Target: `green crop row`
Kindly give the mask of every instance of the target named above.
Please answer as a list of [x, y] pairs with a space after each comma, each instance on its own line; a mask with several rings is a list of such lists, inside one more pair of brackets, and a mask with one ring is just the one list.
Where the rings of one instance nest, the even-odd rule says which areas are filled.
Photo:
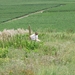
[[[49, 4], [51, 5], [47, 4], [49, 5], [45, 4], [40, 5], [42, 4], [26, 4], [28, 9], [27, 8], [27, 12], [29, 11], [32, 11], [32, 13], [34, 9], [34, 11], [37, 10], [41, 9], [39, 10], [49, 7], [48, 9], [44, 9], [46, 10], [42, 13], [30, 15], [29, 16], [18, 20], [12, 21], [2, 24], [0, 24], [0, 30], [2, 30], [6, 28], [6, 29], [10, 29], [15, 28], [13, 29], [22, 28], [28, 28], [28, 24], [29, 25], [33, 28], [31, 29], [35, 31], [38, 30], [42, 29], [40, 30], [42, 30], [46, 28], [52, 29], [56, 31], [68, 31], [66, 32], [70, 31], [75, 32], [75, 20], [74, 22], [75, 16], [75, 4], [73, 3], [64, 3], [60, 4]], [[22, 12], [20, 10], [25, 11], [26, 12], [25, 10], [21, 10], [23, 9], [25, 8], [23, 8], [21, 9], [19, 10], [17, 9], [17, 11], [18, 11]], [[15, 13], [16, 12], [12, 12], [13, 15], [15, 15]], [[30, 10], [30, 6], [32, 9]], [[16, 6], [17, 8], [18, 8], [18, 6]], [[33, 6], [35, 8], [32, 8]], [[15, 7], [15, 11], [16, 11], [16, 9]], [[14, 10], [12, 9], [11, 9], [12, 11]], [[14, 7], [13, 5], [12, 7]]]
[[49, 8], [55, 5], [53, 4], [22, 4], [20, 5], [0, 5], [0, 10], [1, 8], [0, 13], [0, 23], [2, 23], [13, 19], [21, 17], [34, 12], [44, 9]]
[[52, 29], [56, 31], [71, 31], [75, 32], [75, 20], [74, 22], [75, 16], [75, 12], [49, 12], [51, 13], [47, 12], [43, 12], [45, 13], [30, 16], [26, 18], [15, 21], [10, 22], [3, 24], [0, 25], [0, 27], [1, 25], [0, 30], [6, 29], [4, 28], [9, 29], [15, 28], [16, 30], [18, 27], [21, 28], [28, 28], [28, 25], [30, 25], [32, 29], [32, 30], [37, 31], [38, 30], [42, 30], [47, 28]]

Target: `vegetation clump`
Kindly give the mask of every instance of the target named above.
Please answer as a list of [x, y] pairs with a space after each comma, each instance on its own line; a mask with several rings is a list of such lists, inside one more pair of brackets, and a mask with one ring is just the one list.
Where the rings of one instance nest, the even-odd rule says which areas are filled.
[[[41, 42], [38, 42], [30, 40], [29, 37], [28, 33], [22, 34], [17, 34], [11, 37], [0, 40], [0, 67], [1, 65], [0, 70], [0, 74], [15, 75], [13, 74], [23, 75], [27, 74], [28, 75], [38, 75], [49, 74], [49, 75], [53, 74], [60, 75], [61, 68], [62, 70], [62, 74], [66, 75], [70, 74], [68, 73], [74, 74], [74, 72], [69, 71], [74, 69], [74, 64], [75, 60], [74, 61], [75, 50], [74, 52], [75, 46], [75, 33], [60, 32], [56, 32], [42, 31], [43, 32], [39, 32], [39, 37], [41, 40]], [[73, 66], [71, 66], [72, 64]], [[66, 73], [65, 71], [66, 69]], [[50, 38], [47, 38], [48, 37]]]

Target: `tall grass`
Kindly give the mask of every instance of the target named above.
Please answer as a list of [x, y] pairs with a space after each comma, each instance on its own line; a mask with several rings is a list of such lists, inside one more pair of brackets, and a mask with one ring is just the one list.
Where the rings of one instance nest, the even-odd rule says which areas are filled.
[[[10, 42], [13, 43], [14, 41], [14, 44], [9, 44], [9, 39], [8, 41], [7, 39], [8, 47], [3, 46], [5, 47], [0, 48], [0, 52], [2, 49], [7, 50], [6, 56], [4, 57], [0, 57], [0, 74], [3, 75], [73, 75], [75, 74], [74, 70], [75, 64], [74, 65], [75, 61], [75, 58], [74, 60], [75, 56], [74, 57], [75, 53], [75, 33], [68, 32], [70, 33], [64, 32], [58, 32], [46, 30], [41, 32], [39, 30], [39, 37], [41, 41], [41, 42], [30, 41], [28, 37], [28, 34], [24, 35], [18, 35], [14, 36], [13, 42], [10, 38]], [[5, 46], [7, 44], [3, 42]], [[16, 45], [15, 43], [16, 41]]]
[[[48, 1], [43, 0], [39, 1], [40, 2], [32, 0], [28, 2], [27, 0], [26, 1], [26, 2], [23, 0], [23, 2], [19, 0], [17, 0], [21, 3], [16, 3], [15, 0], [13, 0], [13, 2], [8, 0], [7, 2], [3, 0], [0, 0], [0, 9], [2, 9], [4, 10], [0, 10], [1, 16], [2, 18], [0, 19], [1, 22], [14, 17], [17, 16], [24, 14], [24, 12], [28, 13], [32, 12], [46, 8], [50, 7], [50, 9], [49, 9], [42, 13], [29, 16], [29, 17], [20, 20], [9, 22], [10, 23], [0, 24], [0, 30], [4, 31], [0, 31], [0, 75], [75, 75], [75, 35], [74, 31], [75, 31], [74, 27], [75, 21], [74, 22], [75, 16], [74, 16], [75, 14], [74, 10], [75, 6], [74, 3], [67, 2], [64, 0], [64, 2], [58, 1], [60, 0], [54, 1], [56, 0], [51, 1], [47, 0]], [[41, 42], [38, 42], [29, 40], [29, 38], [28, 29], [27, 31], [23, 29], [17, 29], [18, 27], [23, 28], [27, 28], [30, 23], [33, 28], [31, 28], [38, 31], [39, 35], [39, 40], [40, 38]], [[66, 2], [65, 5], [61, 5], [61, 6], [56, 8], [55, 5], [56, 4], [63, 3]], [[18, 30], [16, 30], [12, 29], [12, 30], [3, 30], [4, 29], [5, 28], [10, 29], [10, 28], [14, 28]], [[14, 6], [12, 5], [16, 5], [15, 11], [13, 15], [13, 10]], [[4, 16], [2, 17], [2, 12], [5, 12]], [[10, 18], [8, 18], [8, 14], [11, 15]], [[24, 9], [25, 5], [27, 10], [23, 10]], [[12, 11], [11, 12], [6, 9], [7, 8]], [[63, 32], [56, 32], [58, 31], [65, 31]], [[17, 15], [16, 12], [19, 11], [19, 12]], [[52, 3], [53, 5], [48, 5]], [[51, 6], [53, 6], [54, 8], [51, 8]], [[33, 6], [34, 8], [30, 10]], [[24, 11], [22, 13], [21, 10], [22, 10]], [[36, 6], [37, 4], [38, 6], [38, 7]], [[20, 8], [20, 10], [17, 9]], [[38, 28], [40, 30], [37, 30]], [[70, 2], [71, 0], [69, 0]], [[75, 1], [73, 0], [71, 1]], [[5, 3], [7, 4], [4, 4]], [[10, 6], [12, 7], [9, 7]], [[13, 9], [10, 9], [11, 8]], [[46, 29], [47, 28], [49, 29]]]

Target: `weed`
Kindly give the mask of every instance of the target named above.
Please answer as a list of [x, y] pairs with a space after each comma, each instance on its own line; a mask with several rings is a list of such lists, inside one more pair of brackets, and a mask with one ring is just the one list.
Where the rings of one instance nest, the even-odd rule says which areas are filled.
[[7, 56], [8, 50], [7, 48], [0, 48], [0, 58], [5, 58]]

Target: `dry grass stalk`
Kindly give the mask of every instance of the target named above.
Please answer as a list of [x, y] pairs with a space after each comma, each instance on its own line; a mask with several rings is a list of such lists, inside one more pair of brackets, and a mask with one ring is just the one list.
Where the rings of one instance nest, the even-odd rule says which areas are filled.
[[29, 31], [28, 29], [25, 30], [22, 28], [23, 29], [19, 28], [16, 30], [12, 29], [6, 30], [8, 29], [5, 29], [1, 32], [0, 30], [0, 40], [6, 39], [14, 36], [15, 35], [19, 34], [23, 35], [30, 32]]

